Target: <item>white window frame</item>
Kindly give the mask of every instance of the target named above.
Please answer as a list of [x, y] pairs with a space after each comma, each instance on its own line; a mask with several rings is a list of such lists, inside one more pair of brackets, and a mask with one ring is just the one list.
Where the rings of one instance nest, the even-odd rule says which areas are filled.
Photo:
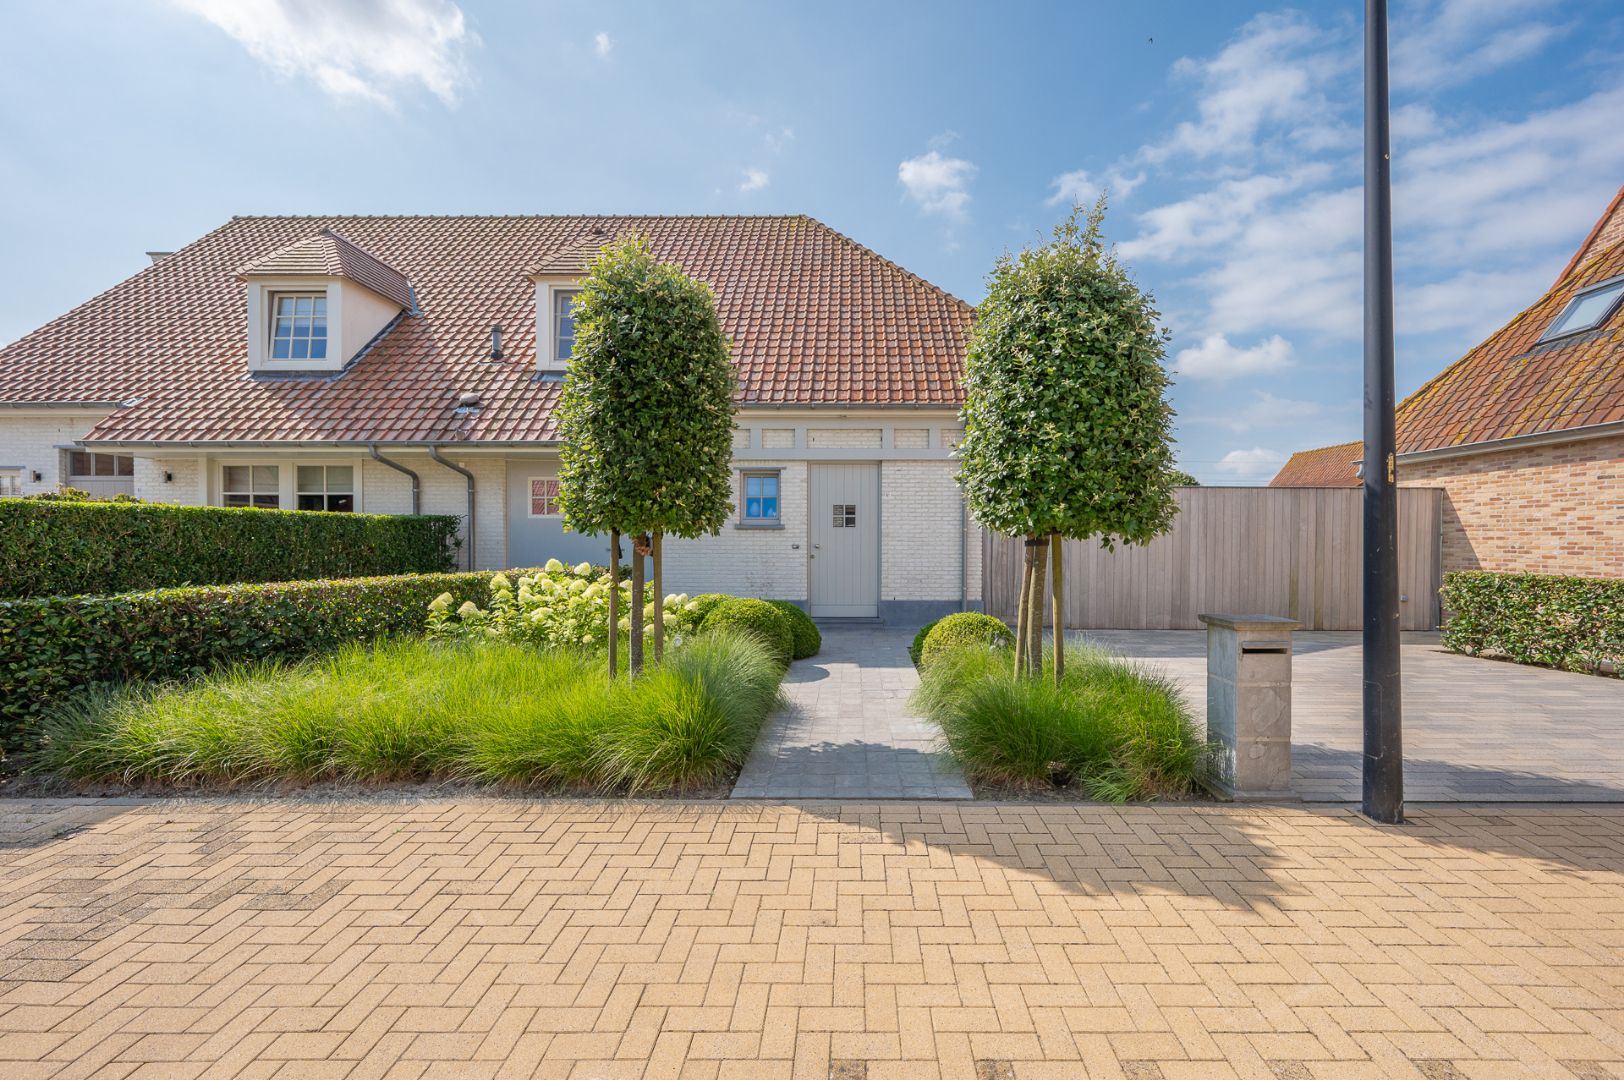
[[[225, 462], [221, 464], [220, 483], [220, 502], [222, 506], [237, 508], [284, 509], [282, 488], [284, 476], [279, 463], [259, 462]], [[227, 485], [227, 476], [232, 468], [248, 470], [248, 485], [246, 490], [230, 490]], [[262, 489], [255, 471], [266, 468], [277, 470], [274, 483]], [[256, 500], [274, 495], [277, 501], [275, 506], [262, 506]], [[239, 505], [226, 502], [231, 495], [245, 496], [248, 502]]]
[[[356, 488], [359, 466], [347, 463], [294, 462], [294, 498], [292, 509], [305, 510], [299, 503], [305, 496], [320, 496], [324, 504], [320, 511], [304, 511], [311, 512], [353, 513], [358, 510], [358, 495]], [[305, 469], [322, 469], [322, 491], [306, 489], [298, 474]], [[328, 477], [329, 471], [336, 468], [350, 469], [350, 483], [347, 489], [334, 491]], [[333, 510], [326, 504], [333, 496], [349, 496], [351, 504], [348, 510]]]
[[[68, 450], [66, 475], [69, 486], [74, 486], [73, 480], [110, 481], [133, 479], [134, 473], [134, 455], [112, 453], [103, 451]], [[92, 471], [87, 473], [74, 471], [75, 458], [82, 453], [89, 461]], [[95, 471], [100, 459], [113, 459], [114, 473], [102, 474]], [[118, 471], [121, 462], [128, 462], [128, 472]]]
[[225, 468], [229, 466], [275, 466], [278, 470], [278, 509], [298, 510], [298, 497], [297, 468], [302, 465], [347, 466], [352, 467], [353, 510], [337, 512], [365, 513], [364, 482], [364, 459], [352, 457], [325, 454], [311, 457], [219, 456], [211, 458], [206, 474], [208, 478], [208, 501], [210, 505], [225, 506]]
[[[560, 482], [557, 476], [538, 475], [527, 478], [526, 496], [527, 500], [527, 516], [532, 519], [543, 520], [561, 520], [562, 516], [561, 507], [552, 513], [535, 513], [535, 490], [534, 485], [538, 482], [549, 482], [556, 485]], [[557, 495], [550, 496], [543, 494], [544, 505], [549, 501], [557, 504]]]
[[[248, 368], [252, 372], [325, 372], [342, 370], [346, 358], [342, 355], [344, 291], [338, 279], [326, 277], [275, 276], [251, 279], [247, 285]], [[325, 296], [327, 315], [327, 356], [320, 360], [271, 358], [275, 313], [275, 298], [284, 295]]]
[[[1624, 302], [1624, 276], [1617, 276], [1585, 287], [1574, 294], [1536, 343], [1541, 344], [1596, 330], [1607, 322], [1618, 311], [1620, 304]], [[1595, 319], [1581, 326], [1563, 327], [1564, 322], [1578, 305], [1586, 298], [1599, 292], [1615, 290], [1617, 294]]]
[[16, 498], [22, 496], [25, 471], [24, 467], [0, 467], [0, 498]]
[[579, 278], [555, 276], [535, 279], [537, 327], [537, 371], [550, 374], [562, 374], [567, 371], [568, 361], [558, 357], [558, 326], [561, 314], [558, 298], [560, 293], [578, 294], [581, 290]]
[[[334, 348], [329, 295], [327, 288], [308, 288], [304, 289], [278, 289], [269, 291], [267, 297], [266, 341], [266, 359], [268, 363], [292, 367], [310, 365], [326, 365]], [[321, 319], [324, 325], [321, 339], [323, 343], [323, 356], [319, 358], [311, 357], [275, 357], [275, 350], [279, 338], [276, 331], [281, 301], [307, 299], [320, 302], [322, 309]], [[295, 337], [291, 335], [287, 338], [290, 354]], [[313, 334], [306, 341], [317, 340]], [[291, 317], [297, 321], [297, 315]]]

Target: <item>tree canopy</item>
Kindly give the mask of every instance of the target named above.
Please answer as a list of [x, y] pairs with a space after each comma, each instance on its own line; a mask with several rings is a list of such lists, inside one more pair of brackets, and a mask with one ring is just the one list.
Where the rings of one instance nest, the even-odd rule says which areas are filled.
[[1171, 408], [1165, 398], [1169, 380], [1161, 364], [1167, 340], [1150, 296], [1139, 288], [1106, 245], [1100, 232], [1106, 206], [1103, 197], [1086, 216], [1079, 206], [1045, 244], [1000, 258], [989, 277], [989, 293], [979, 309], [968, 354], [959, 477], [971, 512], [982, 526], [1009, 535], [1099, 538], [1104, 542], [1145, 543], [1168, 528], [1176, 509], [1172, 495]]
[[560, 501], [566, 525], [577, 532], [662, 533], [689, 538], [718, 532], [730, 513], [735, 377], [709, 285], [685, 276], [677, 265], [658, 262], [645, 239], [631, 235], [607, 245], [590, 267], [572, 306], [575, 334], [564, 391], [556, 411], [560, 449]]

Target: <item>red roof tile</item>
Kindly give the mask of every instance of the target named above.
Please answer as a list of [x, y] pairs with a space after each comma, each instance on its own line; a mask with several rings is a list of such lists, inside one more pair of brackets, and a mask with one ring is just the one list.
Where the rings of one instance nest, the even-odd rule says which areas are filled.
[[238, 277], [313, 274], [340, 277], [356, 281], [384, 297], [393, 300], [406, 310], [414, 308], [411, 288], [405, 276], [330, 229], [323, 228], [313, 235], [289, 245], [244, 267]]
[[[592, 235], [635, 231], [647, 236], [657, 255], [712, 285], [739, 374], [741, 405], [960, 405], [961, 375], [973, 310], [968, 305], [809, 217], [374, 217], [239, 217], [0, 351], [0, 402], [134, 401], [92, 429], [90, 441], [165, 442], [547, 441], [560, 383], [536, 374], [534, 290], [525, 272], [577, 251]], [[250, 375], [246, 365], [246, 291], [238, 272], [263, 270], [268, 257], [295, 249], [325, 229], [334, 234], [334, 252], [350, 248], [410, 280], [419, 313], [403, 319], [341, 374], [307, 377]], [[490, 325], [507, 327], [503, 361], [488, 360]], [[460, 392], [478, 393], [484, 407], [468, 415], [454, 412]]]
[[1364, 453], [1362, 440], [1338, 445], [1296, 452], [1270, 482], [1270, 487], [1357, 487], [1362, 485], [1358, 463]]

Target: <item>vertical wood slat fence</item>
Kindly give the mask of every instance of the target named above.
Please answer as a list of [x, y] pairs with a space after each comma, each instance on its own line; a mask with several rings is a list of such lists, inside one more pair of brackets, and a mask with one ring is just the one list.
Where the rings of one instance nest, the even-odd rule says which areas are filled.
[[[1170, 531], [1146, 546], [1105, 550], [1095, 541], [1066, 541], [1066, 620], [1075, 629], [1200, 629], [1199, 613], [1226, 612], [1288, 616], [1315, 630], [1359, 630], [1362, 616], [1362, 490], [1355, 488], [1177, 488], [1179, 512]], [[1406, 630], [1437, 629], [1441, 580], [1439, 534], [1442, 491], [1405, 487], [1399, 490], [1400, 625]], [[983, 535], [983, 600], [986, 611], [1013, 622], [1024, 552], [1022, 539]]]

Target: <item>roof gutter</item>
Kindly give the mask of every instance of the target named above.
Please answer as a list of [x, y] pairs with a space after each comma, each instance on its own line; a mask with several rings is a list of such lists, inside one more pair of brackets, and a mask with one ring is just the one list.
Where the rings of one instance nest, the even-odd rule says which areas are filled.
[[1400, 464], [1416, 463], [1551, 444], [1602, 438], [1624, 434], [1624, 420], [1534, 433], [1398, 454], [1396, 460]]
[[467, 485], [466, 519], [467, 523], [468, 568], [471, 572], [475, 567], [476, 509], [476, 482], [474, 474], [464, 467], [443, 458], [439, 452], [439, 447], [430, 445], [427, 450], [430, 458], [439, 464], [465, 477]]
[[421, 502], [420, 479], [416, 472], [397, 462], [382, 456], [379, 452], [375, 442], [367, 446], [370, 457], [375, 461], [409, 477], [411, 485], [411, 513], [417, 516], [421, 511]]

